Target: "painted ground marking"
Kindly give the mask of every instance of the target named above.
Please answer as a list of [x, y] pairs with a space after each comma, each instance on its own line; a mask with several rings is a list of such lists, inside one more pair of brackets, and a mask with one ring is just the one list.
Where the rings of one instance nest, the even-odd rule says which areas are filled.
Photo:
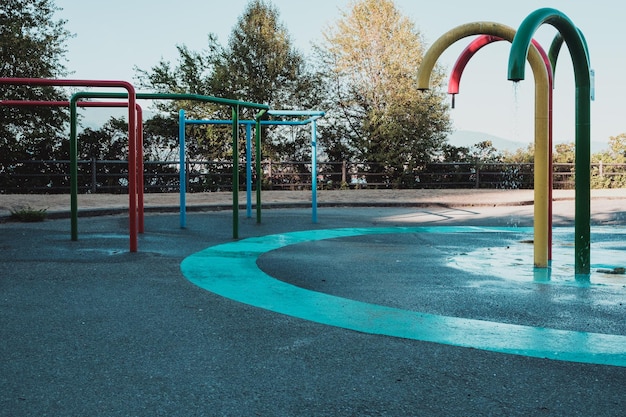
[[290, 245], [319, 240], [378, 234], [493, 232], [501, 233], [512, 232], [518, 233], [523, 229], [499, 227], [437, 226], [433, 227], [388, 227], [312, 230], [256, 237], [211, 247], [187, 257], [181, 264], [182, 273], [191, 282], [204, 289], [230, 299], [275, 312], [315, 322], [362, 332], [526, 356], [576, 362], [626, 367], [626, 336], [554, 329], [422, 313], [357, 301], [305, 289], [275, 279], [257, 267], [257, 259], [264, 253]]

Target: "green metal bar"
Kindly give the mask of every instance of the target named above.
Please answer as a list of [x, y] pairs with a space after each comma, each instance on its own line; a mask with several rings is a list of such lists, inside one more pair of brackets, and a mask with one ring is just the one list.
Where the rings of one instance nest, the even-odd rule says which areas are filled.
[[581, 33], [568, 17], [556, 9], [544, 8], [531, 13], [522, 23], [519, 28], [512, 44], [509, 57], [508, 76], [509, 80], [518, 81], [524, 79], [525, 61], [532, 37], [537, 30], [542, 24], [547, 23], [555, 27], [560, 33], [567, 45], [573, 62], [576, 88], [575, 178], [575, 273], [578, 279], [588, 280], [590, 273], [590, 219], [591, 215], [590, 200], [590, 165], [591, 161], [590, 140], [590, 112], [591, 90], [589, 58], [585, 40]]
[[255, 157], [256, 179], [256, 219], [257, 223], [261, 223], [262, 210], [261, 205], [262, 176], [261, 155], [261, 124], [259, 118], [256, 123], [255, 132]]
[[[137, 193], [138, 186], [137, 181], [138, 176], [137, 163], [137, 148], [143, 145], [137, 143], [138, 136], [137, 121], [136, 94], [130, 95], [126, 93], [105, 93], [77, 92], [72, 95], [70, 99], [70, 112], [75, 114], [78, 100], [85, 98], [90, 98], [102, 96], [109, 97], [119, 97], [128, 98], [128, 119], [129, 121], [128, 156], [129, 222], [130, 246], [130, 252], [136, 252], [138, 244], [137, 233], [139, 230], [137, 220], [138, 216]], [[72, 172], [72, 158], [77, 158], [77, 139], [74, 137], [75, 154], [70, 155], [70, 170], [73, 177], [76, 177], [76, 186], [72, 188], [72, 184], [70, 184], [71, 199], [74, 198], [77, 200], [78, 187], [77, 182], [77, 167], [75, 172]], [[77, 203], [76, 204], [76, 210], [71, 209], [71, 222], [77, 222]], [[76, 115], [72, 126], [76, 129]], [[76, 193], [76, 197], [71, 196]]]
[[557, 60], [564, 40], [560, 33], [557, 33], [554, 38], [550, 46], [548, 55], [551, 65], [553, 76], [553, 78], [556, 70]]
[[238, 127], [239, 107], [236, 105], [232, 107], [232, 133], [233, 159], [232, 178], [233, 196], [232, 200], [233, 218], [233, 239], [238, 239], [239, 234], [238, 203], [239, 174], [238, 153]]
[[71, 224], [71, 241], [78, 241], [78, 162], [77, 139], [77, 111], [76, 100], [70, 106], [70, 202]]
[[[164, 93], [137, 93], [135, 98], [150, 100], [189, 100], [221, 104], [231, 106], [233, 114], [233, 238], [238, 240], [239, 231], [238, 208], [238, 187], [239, 183], [238, 162], [238, 134], [237, 136], [239, 108], [242, 107], [261, 109], [257, 117], [259, 118], [269, 109], [268, 105], [202, 95], [192, 94]], [[125, 98], [129, 95], [125, 93], [104, 93], [90, 92], [88, 97], [95, 98]]]

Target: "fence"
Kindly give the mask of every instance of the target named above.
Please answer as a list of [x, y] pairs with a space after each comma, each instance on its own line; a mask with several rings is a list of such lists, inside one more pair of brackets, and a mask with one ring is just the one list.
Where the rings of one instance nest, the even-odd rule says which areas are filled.
[[[460, 188], [529, 189], [533, 188], [533, 163], [431, 163], [412, 171], [406, 170], [396, 176], [381, 171], [385, 168], [375, 164], [344, 162], [318, 163], [318, 187], [322, 189], [355, 188]], [[61, 160], [44, 161], [23, 161], [7, 166], [0, 166], [0, 193], [69, 193], [69, 161]], [[127, 193], [128, 161], [116, 160], [92, 160], [78, 161], [78, 177], [79, 191], [83, 193]], [[232, 163], [227, 161], [187, 161], [188, 174], [186, 188], [189, 192], [232, 191]], [[311, 163], [263, 161], [263, 189], [292, 190], [311, 189]], [[146, 161], [144, 166], [145, 192], [176, 192], [180, 190], [178, 166], [178, 161]], [[598, 164], [592, 164], [592, 184], [598, 188], [614, 188], [626, 186], [626, 164]], [[574, 189], [574, 164], [553, 164], [553, 186], [557, 189]], [[245, 170], [242, 166], [240, 187], [245, 187]]]

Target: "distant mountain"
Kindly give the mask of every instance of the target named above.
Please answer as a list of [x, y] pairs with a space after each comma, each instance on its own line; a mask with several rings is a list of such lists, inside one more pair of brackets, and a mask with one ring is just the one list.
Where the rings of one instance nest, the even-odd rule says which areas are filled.
[[480, 142], [487, 141], [491, 141], [495, 149], [502, 152], [506, 151], [513, 152], [521, 148], [525, 149], [528, 147], [528, 143], [517, 142], [482, 132], [460, 130], [453, 133], [448, 137], [449, 143], [454, 146], [461, 147], [470, 147]]
[[[528, 148], [529, 143], [518, 142], [481, 132], [460, 130], [453, 133], [448, 137], [449, 143], [454, 146], [463, 147], [470, 147], [482, 141], [491, 141], [495, 149], [502, 152], [507, 151], [512, 153], [521, 148], [525, 150]], [[597, 153], [608, 149], [608, 145], [605, 143], [594, 141], [591, 144], [591, 153]]]

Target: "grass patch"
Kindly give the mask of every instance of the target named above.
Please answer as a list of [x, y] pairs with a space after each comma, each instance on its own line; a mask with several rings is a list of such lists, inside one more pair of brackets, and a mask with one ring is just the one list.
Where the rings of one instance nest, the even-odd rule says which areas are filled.
[[39, 222], [44, 221], [47, 216], [47, 209], [34, 209], [29, 206], [17, 209], [11, 209], [10, 219], [21, 222]]

